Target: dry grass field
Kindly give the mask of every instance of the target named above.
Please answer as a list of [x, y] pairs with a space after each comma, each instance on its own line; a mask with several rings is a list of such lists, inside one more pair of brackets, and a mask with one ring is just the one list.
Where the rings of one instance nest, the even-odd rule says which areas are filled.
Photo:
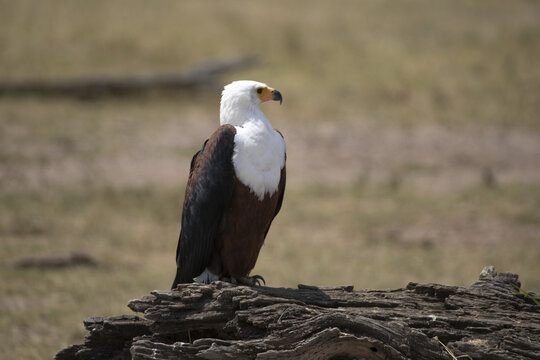
[[[354, 284], [358, 288], [402, 287], [409, 281], [469, 285], [485, 265], [519, 274], [524, 290], [540, 292], [540, 3], [536, 1], [324, 1], [222, 2], [200, 1], [0, 1], [0, 80], [54, 79], [80, 75], [180, 71], [211, 61], [257, 54], [259, 65], [223, 76], [223, 84], [242, 78], [261, 80], [282, 91], [285, 103], [262, 105], [272, 124], [284, 133], [288, 148], [288, 183], [283, 207], [270, 232], [254, 273], [262, 274], [270, 286]], [[5, 359], [46, 359], [69, 343], [82, 342], [84, 317], [127, 313], [126, 302], [156, 289], [169, 288], [175, 273], [174, 259], [184, 187], [192, 154], [218, 125], [219, 90], [194, 93], [151, 94], [137, 97], [105, 98], [92, 101], [37, 97], [0, 97], [0, 358]], [[62, 269], [19, 269], [12, 262], [30, 256], [66, 255], [77, 250], [96, 258], [99, 266]]]

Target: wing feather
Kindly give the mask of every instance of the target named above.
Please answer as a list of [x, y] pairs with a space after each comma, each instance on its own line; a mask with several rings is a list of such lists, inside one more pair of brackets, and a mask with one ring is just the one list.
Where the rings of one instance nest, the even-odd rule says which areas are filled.
[[223, 125], [207, 140], [200, 151], [193, 157], [182, 212], [182, 226], [179, 238], [176, 255], [177, 265], [177, 273], [172, 287], [175, 288], [178, 283], [192, 282], [194, 277], [198, 276], [207, 266], [211, 256], [215, 239], [224, 213], [230, 204], [234, 187], [234, 167], [232, 161], [232, 157], [234, 149], [234, 138], [236, 131], [232, 125]]

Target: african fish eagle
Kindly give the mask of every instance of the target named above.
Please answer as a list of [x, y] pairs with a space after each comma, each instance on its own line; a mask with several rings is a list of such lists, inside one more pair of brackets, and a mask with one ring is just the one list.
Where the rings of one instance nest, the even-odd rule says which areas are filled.
[[281, 93], [263, 83], [252, 81], [237, 81], [225, 86], [222, 93], [220, 111], [220, 126], [204, 143], [201, 149], [193, 157], [186, 189], [181, 221], [181, 230], [176, 253], [177, 271], [172, 288], [178, 284], [191, 282], [208, 283], [220, 279], [247, 285], [261, 284], [262, 277], [257, 275], [249, 277], [273, 220], [280, 210], [284, 196], [286, 173], [285, 167], [286, 155], [285, 142], [280, 132], [274, 129], [259, 107], [264, 102], [271, 100], [283, 102]]

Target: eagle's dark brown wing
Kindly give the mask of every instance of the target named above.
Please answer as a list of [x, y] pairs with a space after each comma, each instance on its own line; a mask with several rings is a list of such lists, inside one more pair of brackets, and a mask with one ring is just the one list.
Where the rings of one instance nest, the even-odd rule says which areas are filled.
[[223, 214], [229, 206], [234, 188], [234, 168], [232, 160], [236, 130], [233, 125], [223, 125], [205, 142], [201, 150], [193, 157], [183, 206], [181, 230], [176, 253], [177, 273], [172, 288], [176, 288], [177, 284], [193, 282], [193, 278], [201, 274], [208, 264], [212, 253], [214, 241], [218, 232]]

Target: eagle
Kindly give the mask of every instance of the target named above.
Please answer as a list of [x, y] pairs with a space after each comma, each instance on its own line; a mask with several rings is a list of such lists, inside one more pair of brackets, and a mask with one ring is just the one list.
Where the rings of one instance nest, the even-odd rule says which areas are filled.
[[274, 218], [280, 211], [284, 195], [286, 175], [286, 146], [282, 133], [273, 128], [268, 119], [260, 109], [261, 104], [270, 100], [282, 102], [282, 93], [260, 82], [240, 80], [225, 86], [222, 92], [220, 107], [220, 126], [204, 143], [200, 151], [195, 154], [192, 160], [183, 203], [180, 234], [176, 254], [177, 273], [171, 288], [181, 283], [209, 283], [218, 279], [248, 286], [260, 285], [264, 280], [260, 275], [248, 276], [256, 263], [261, 248]]

